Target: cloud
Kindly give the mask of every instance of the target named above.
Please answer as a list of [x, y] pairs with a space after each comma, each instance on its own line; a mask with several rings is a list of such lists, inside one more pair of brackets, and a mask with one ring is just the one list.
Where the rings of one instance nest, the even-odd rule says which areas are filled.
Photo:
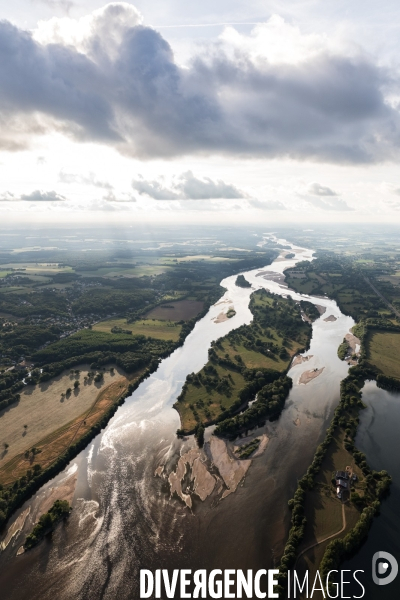
[[21, 200], [26, 201], [32, 201], [39, 202], [37, 201], [43, 202], [64, 201], [67, 199], [61, 195], [54, 191], [46, 191], [36, 190], [28, 194], [21, 195]]
[[221, 180], [214, 181], [207, 177], [202, 180], [195, 177], [191, 171], [188, 171], [180, 176], [180, 183], [178, 183], [176, 187], [181, 191], [183, 198], [188, 199], [233, 199], [246, 198], [247, 194], [231, 184], [228, 184]]
[[104, 196], [103, 195], [103, 200], [105, 200], [109, 202], [126, 203], [133, 203], [137, 201], [135, 197], [130, 194], [124, 193], [120, 194], [117, 196], [114, 192], [110, 191], [109, 193]]
[[335, 191], [328, 187], [320, 185], [320, 184], [315, 182], [311, 184], [310, 184], [307, 190], [309, 194], [320, 196], [336, 196], [338, 195]]
[[[212, 154], [236, 155], [242, 157], [285, 157], [343, 163], [365, 163], [398, 159], [400, 143], [400, 116], [396, 103], [391, 101], [398, 91], [398, 74], [375, 64], [367, 53], [337, 47], [323, 36], [305, 36], [296, 28], [274, 17], [248, 35], [227, 33], [216, 43], [207, 43], [184, 67], [176, 63], [171, 46], [157, 31], [144, 25], [138, 12], [130, 3], [111, 3], [78, 20], [63, 18], [42, 22], [34, 34], [20, 29], [4, 20], [0, 24], [0, 147], [17, 150], [29, 144], [32, 137], [55, 130], [78, 140], [108, 144], [127, 156], [146, 158]], [[192, 180], [192, 192], [172, 189], [177, 196], [194, 194], [200, 185]], [[168, 191], [149, 182], [152, 193], [162, 195]], [[290, 52], [284, 47], [290, 39]]]
[[181, 194], [168, 187], [164, 186], [162, 182], [155, 180], [151, 181], [147, 181], [142, 178], [132, 181], [132, 186], [138, 193], [142, 195], [146, 195], [154, 199], [159, 200], [176, 200], [181, 199]]
[[61, 170], [58, 177], [59, 182], [70, 184], [75, 183], [81, 184], [88, 185], [105, 189], [112, 190], [113, 186], [109, 182], [97, 179], [96, 175], [92, 171], [87, 175], [82, 175], [71, 173], [66, 172], [63, 170]]
[[0, 194], [0, 201], [15, 201], [16, 199], [14, 194], [8, 191], [5, 192], [1, 193]]
[[315, 207], [319, 208], [326, 211], [353, 211], [354, 209], [347, 204], [344, 200], [337, 198], [314, 198], [312, 199], [307, 199], [308, 203]]
[[279, 201], [268, 200], [266, 201], [261, 201], [257, 199], [249, 199], [248, 201], [249, 205], [253, 208], [264, 210], [286, 210], [286, 207]]
[[170, 187], [165, 186], [162, 180], [147, 181], [142, 178], [132, 181], [132, 187], [141, 194], [144, 194], [156, 200], [194, 200], [217, 199], [234, 199], [247, 198], [247, 194], [232, 184], [228, 184], [221, 180], [214, 181], [207, 177], [200, 179], [194, 176], [191, 171], [184, 172], [174, 181]]

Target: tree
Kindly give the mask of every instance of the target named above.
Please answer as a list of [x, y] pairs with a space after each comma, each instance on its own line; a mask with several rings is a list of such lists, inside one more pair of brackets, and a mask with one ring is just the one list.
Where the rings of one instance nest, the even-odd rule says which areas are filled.
[[198, 445], [200, 448], [203, 447], [204, 443], [204, 427], [200, 424], [197, 428], [195, 435]]
[[78, 388], [80, 384], [79, 381], [75, 381], [74, 384], [74, 388], [76, 389]]

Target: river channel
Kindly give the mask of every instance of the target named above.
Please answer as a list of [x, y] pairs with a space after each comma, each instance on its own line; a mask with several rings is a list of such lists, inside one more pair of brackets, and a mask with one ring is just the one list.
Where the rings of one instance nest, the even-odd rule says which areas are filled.
[[[226, 293], [196, 325], [182, 347], [160, 363], [158, 370], [142, 384], [117, 412], [104, 430], [66, 469], [44, 487], [18, 511], [10, 525], [30, 510], [21, 531], [14, 536], [0, 555], [0, 580], [1, 598], [5, 600], [76, 600], [121, 600], [138, 598], [138, 572], [140, 568], [229, 568], [254, 569], [271, 567], [282, 550], [289, 525], [287, 503], [324, 435], [338, 401], [340, 381], [347, 375], [348, 365], [337, 358], [337, 347], [355, 322], [343, 314], [330, 298], [301, 296], [284, 285], [284, 270], [302, 260], [311, 260], [313, 252], [279, 239], [280, 244], [290, 246], [294, 257], [287, 259], [280, 257], [267, 267], [243, 273], [253, 289], [240, 288], [235, 285], [236, 275], [221, 281]], [[172, 469], [183, 453], [195, 446], [193, 438], [177, 440], [175, 433], [180, 424], [178, 413], [172, 407], [188, 373], [196, 372], [205, 364], [210, 343], [240, 325], [250, 323], [252, 316], [248, 307], [250, 294], [260, 287], [281, 295], [291, 295], [294, 300], [307, 299], [320, 307], [323, 313], [314, 323], [308, 361], [291, 368], [289, 372], [294, 384], [280, 419], [266, 425], [258, 432], [268, 437], [269, 441], [263, 453], [254, 459], [235, 492], [223, 499], [194, 500], [191, 510], [175, 495], [171, 497], [167, 478], [154, 476], [158, 468]], [[32, 551], [16, 556], [45, 498], [72, 478], [76, 483], [73, 499], [73, 511], [67, 524], [58, 527], [51, 540], [46, 540]], [[323, 368], [321, 374], [305, 385], [298, 382], [303, 371]], [[215, 323], [216, 317], [232, 305], [237, 313], [233, 318]]]

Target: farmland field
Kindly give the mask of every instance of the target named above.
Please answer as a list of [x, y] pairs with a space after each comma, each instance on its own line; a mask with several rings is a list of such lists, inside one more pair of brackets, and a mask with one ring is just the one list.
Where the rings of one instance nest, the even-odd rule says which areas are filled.
[[[114, 375], [105, 372], [103, 382], [83, 381], [89, 370], [87, 366], [77, 375], [66, 372], [50, 381], [33, 386], [26, 386], [22, 392], [20, 401], [9, 406], [0, 413], [0, 441], [9, 445], [6, 452], [3, 448], [0, 454], [0, 467], [17, 455], [34, 446], [44, 437], [83, 413], [91, 407], [100, 391], [112, 382], [125, 379], [121, 371], [115, 370]], [[73, 388], [70, 396], [62, 397], [61, 394], [66, 392], [67, 388]], [[74, 390], [74, 381], [80, 381], [79, 390]], [[26, 430], [23, 425], [27, 425]]]
[[398, 357], [399, 357], [400, 343], [400, 332], [378, 332], [380, 331], [372, 333], [368, 340], [368, 360], [382, 372], [386, 376], [394, 377], [400, 379], [400, 363]]
[[131, 331], [133, 335], [142, 335], [159, 339], [166, 340], [178, 341], [181, 330], [181, 325], [164, 321], [153, 319], [144, 319], [131, 323], [127, 323], [127, 319], [122, 318], [118, 319], [109, 319], [98, 323], [93, 326], [93, 330], [105, 333], [111, 333], [111, 329], [115, 326], [124, 330]]
[[182, 300], [158, 306], [150, 311], [146, 315], [146, 319], [153, 319], [177, 321], [184, 320], [188, 320], [194, 317], [203, 309], [204, 303], [200, 301], [192, 300]]

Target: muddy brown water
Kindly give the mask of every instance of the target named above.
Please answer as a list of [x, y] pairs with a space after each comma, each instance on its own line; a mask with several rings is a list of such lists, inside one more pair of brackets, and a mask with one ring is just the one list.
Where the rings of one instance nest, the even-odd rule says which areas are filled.
[[[339, 399], [339, 383], [346, 375], [348, 366], [337, 358], [337, 347], [354, 323], [352, 319], [343, 315], [334, 301], [328, 298], [302, 296], [291, 291], [282, 283], [284, 270], [299, 261], [312, 258], [312, 250], [293, 247], [294, 258], [278, 261], [264, 268], [243, 273], [254, 289], [235, 287], [236, 275], [221, 281], [227, 292], [196, 326], [181, 348], [160, 363], [159, 369], [141, 385], [119, 410], [104, 430], [68, 467], [24, 505], [14, 518], [29, 506], [31, 511], [22, 532], [15, 536], [0, 556], [0, 597], [5, 600], [76, 600], [121, 600], [139, 598], [138, 583], [139, 569], [174, 568], [232, 568], [251, 569], [268, 568], [275, 565], [281, 553], [289, 525], [287, 502], [293, 495], [297, 482], [310, 463], [316, 447], [323, 437]], [[175, 433], [180, 424], [178, 413], [172, 407], [188, 373], [197, 372], [205, 363], [210, 342], [252, 319], [248, 306], [250, 293], [260, 287], [298, 299], [305, 298], [326, 308], [324, 317], [332, 315], [338, 320], [328, 322], [321, 317], [314, 323], [309, 362], [294, 366], [290, 371], [294, 384], [280, 419], [263, 427], [259, 433], [266, 433], [270, 440], [264, 453], [254, 460], [244, 480], [233, 494], [221, 501], [196, 501], [191, 512], [177, 497], [170, 498], [167, 482], [153, 475], [160, 464], [175, 466], [185, 443], [177, 439]], [[20, 556], [16, 554], [33, 522], [41, 503], [57, 485], [74, 472], [78, 476], [71, 517], [34, 550]], [[221, 311], [221, 300], [231, 300], [237, 313], [232, 319], [219, 323], [213, 321]], [[306, 385], [298, 383], [302, 371], [325, 367], [321, 375]]]

